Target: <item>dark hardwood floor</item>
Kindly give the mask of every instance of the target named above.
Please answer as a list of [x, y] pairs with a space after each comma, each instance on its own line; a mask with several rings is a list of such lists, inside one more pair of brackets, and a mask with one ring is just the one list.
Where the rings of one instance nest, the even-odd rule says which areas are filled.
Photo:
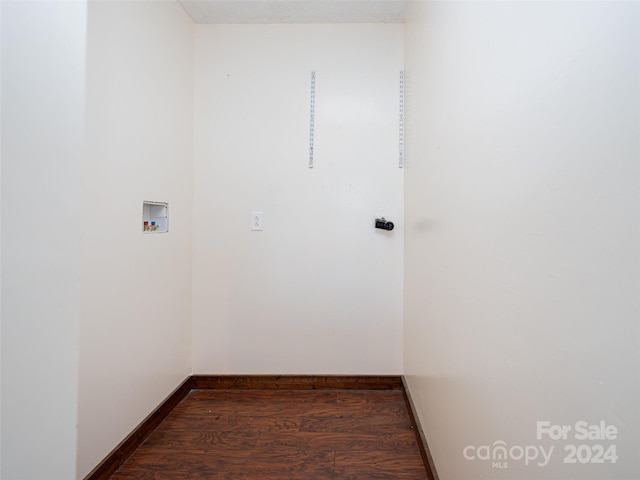
[[364, 480], [401, 479], [423, 480], [428, 478], [401, 390], [235, 390], [192, 390], [124, 464], [111, 476], [111, 480], [130, 480], [271, 479]]

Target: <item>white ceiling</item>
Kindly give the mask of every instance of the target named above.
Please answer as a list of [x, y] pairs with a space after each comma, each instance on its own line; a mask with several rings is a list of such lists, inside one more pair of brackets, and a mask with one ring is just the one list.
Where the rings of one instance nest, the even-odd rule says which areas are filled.
[[196, 23], [213, 24], [261, 24], [284, 23], [403, 23], [408, 0], [178, 0], [185, 10], [193, 19]]

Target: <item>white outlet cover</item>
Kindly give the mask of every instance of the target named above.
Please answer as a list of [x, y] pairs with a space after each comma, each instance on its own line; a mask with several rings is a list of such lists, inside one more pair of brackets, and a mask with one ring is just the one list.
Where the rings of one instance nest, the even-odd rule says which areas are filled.
[[251, 231], [262, 231], [263, 229], [263, 212], [261, 211], [252, 211], [251, 216], [251, 222], [250, 227]]

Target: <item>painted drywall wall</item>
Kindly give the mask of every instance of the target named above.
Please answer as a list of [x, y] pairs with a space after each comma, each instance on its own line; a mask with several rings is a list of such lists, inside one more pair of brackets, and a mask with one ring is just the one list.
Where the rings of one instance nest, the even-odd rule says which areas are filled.
[[[406, 36], [408, 150], [405, 183], [406, 241], [405, 276], [405, 370], [442, 480], [513, 479], [639, 479], [639, 386], [640, 186], [639, 145], [640, 121], [640, 4], [610, 2], [415, 2], [409, 7]], [[618, 430], [615, 437], [582, 440], [579, 421], [600, 425], [601, 420]], [[538, 421], [570, 426], [565, 439], [551, 439], [546, 429], [538, 433]], [[599, 443], [605, 452], [615, 445], [618, 462], [600, 455], [603, 463], [581, 463], [597, 457]], [[507, 458], [481, 459], [499, 452], [500, 440], [508, 446]], [[539, 455], [526, 466], [518, 447], [528, 448], [530, 457]], [[554, 449], [546, 467], [540, 450]], [[583, 446], [574, 457], [568, 445]]]
[[[1, 478], [2, 466], [2, 449], [1, 445], [2, 431], [2, 370], [1, 366], [2, 352], [2, 343], [0, 339], [0, 476]], [[0, 200], [2, 197], [2, 141], [1, 126], [0, 129]], [[2, 271], [2, 210], [0, 205], [0, 272]], [[2, 326], [2, 310], [1, 306], [2, 302], [2, 275], [0, 274], [0, 338], [1, 340]], [[0, 51], [1, 53], [2, 37], [2, 8], [0, 4]], [[0, 60], [0, 103], [1, 105], [2, 85], [2, 63]]]
[[[403, 27], [399, 25], [197, 25], [195, 36], [195, 122], [192, 355], [195, 373], [402, 373], [402, 338], [403, 172], [398, 167], [398, 84], [403, 62]], [[310, 71], [316, 70], [315, 168], [308, 169], [310, 93]], [[381, 215], [396, 221], [397, 227], [392, 233], [374, 229], [374, 217]], [[264, 231], [250, 232], [251, 211], [263, 211]]]
[[[189, 339], [191, 310], [191, 229], [193, 118], [193, 23], [176, 2], [92, 2], [88, 6], [87, 50], [87, 158], [85, 162], [82, 227], [82, 273], [83, 277], [79, 399], [78, 474], [85, 475], [190, 373]], [[165, 234], [142, 234], [142, 204], [144, 200], [169, 202], [169, 232]]]
[[78, 370], [78, 329], [80, 314], [80, 248], [81, 186], [83, 144], [86, 4], [82, 2], [6, 2], [1, 3], [2, 131], [2, 357], [1, 361], [2, 397], [1, 477], [8, 480], [75, 479]]

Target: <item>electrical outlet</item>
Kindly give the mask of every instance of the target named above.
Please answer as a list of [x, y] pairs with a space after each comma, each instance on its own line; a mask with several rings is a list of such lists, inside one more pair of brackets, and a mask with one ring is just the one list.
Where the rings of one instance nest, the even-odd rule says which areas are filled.
[[263, 229], [263, 212], [261, 211], [253, 211], [251, 214], [251, 228], [249, 228], [253, 231], [262, 231]]

